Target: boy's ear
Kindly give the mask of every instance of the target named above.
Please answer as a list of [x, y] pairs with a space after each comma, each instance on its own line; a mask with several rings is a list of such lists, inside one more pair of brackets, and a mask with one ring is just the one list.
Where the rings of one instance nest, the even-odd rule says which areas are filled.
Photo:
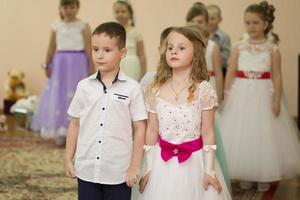
[[122, 50], [121, 48], [121, 57], [122, 59], [126, 57], [127, 53], [127, 51], [128, 51], [126, 47], [125, 46]]

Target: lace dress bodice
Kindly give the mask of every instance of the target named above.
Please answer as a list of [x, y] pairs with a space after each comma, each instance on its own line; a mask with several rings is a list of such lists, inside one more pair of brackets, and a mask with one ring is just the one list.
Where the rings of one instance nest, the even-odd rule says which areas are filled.
[[192, 102], [188, 102], [180, 105], [174, 105], [167, 102], [159, 97], [159, 92], [154, 92], [150, 95], [146, 95], [146, 105], [149, 112], [156, 113], [159, 123], [159, 134], [163, 139], [175, 144], [178, 144], [198, 138], [201, 134], [201, 127], [202, 111], [212, 109], [217, 106], [217, 96], [215, 92], [210, 83], [204, 81], [199, 84], [199, 95], [198, 99]]
[[239, 54], [238, 59], [238, 70], [249, 71], [270, 71], [271, 69], [271, 54], [278, 49], [277, 45], [274, 44], [267, 40], [263, 42], [259, 43], [252, 43], [248, 40], [244, 40], [239, 42], [234, 46], [238, 49]]

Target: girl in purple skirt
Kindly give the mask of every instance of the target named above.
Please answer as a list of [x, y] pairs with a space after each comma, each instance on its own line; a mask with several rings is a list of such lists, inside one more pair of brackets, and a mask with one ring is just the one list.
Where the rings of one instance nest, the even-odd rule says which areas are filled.
[[55, 138], [57, 145], [64, 145], [69, 120], [66, 112], [75, 91], [77, 83], [93, 71], [93, 68], [91, 58], [91, 50], [90, 37], [91, 33], [89, 25], [76, 17], [79, 9], [79, 0], [60, 0], [59, 13], [60, 11], [61, 20], [52, 24], [51, 29], [50, 40], [45, 62], [42, 66], [45, 70], [46, 75], [48, 78], [46, 85], [41, 95], [39, 105], [34, 114], [31, 126], [32, 130], [40, 132], [42, 137], [47, 138]]

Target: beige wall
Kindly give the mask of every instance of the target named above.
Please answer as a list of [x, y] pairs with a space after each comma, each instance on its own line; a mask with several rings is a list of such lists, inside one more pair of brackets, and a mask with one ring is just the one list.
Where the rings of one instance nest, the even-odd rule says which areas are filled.
[[[58, 18], [58, 0], [0, 0], [0, 74], [0, 101], [2, 102], [4, 91], [4, 82], [7, 76], [7, 71], [12, 68], [17, 68], [23, 70], [26, 74], [26, 81], [31, 92], [35, 94], [39, 94], [43, 87], [46, 79], [42, 71], [39, 66], [44, 60], [49, 37], [49, 24]], [[149, 70], [154, 69], [158, 58], [157, 49], [160, 31], [167, 26], [184, 25], [185, 14], [194, 1], [190, 0], [131, 0], [136, 16], [136, 22], [137, 26], [142, 33], [145, 41]], [[300, 51], [300, 43], [297, 38], [300, 33], [300, 23], [298, 15], [300, 4], [300, 0], [272, 0], [271, 3], [277, 7], [275, 25], [275, 30], [280, 36], [282, 40], [280, 44], [283, 60], [282, 64], [283, 72], [284, 88], [290, 113], [295, 116], [297, 112], [297, 56]], [[223, 22], [220, 26], [231, 35], [233, 43], [244, 33], [243, 20], [243, 13], [247, 5], [258, 1], [248, 0], [205, 0], [204, 3], [214, 3], [220, 6], [223, 12]], [[89, 22], [92, 28], [101, 23], [108, 20], [113, 20], [112, 9], [111, 9], [113, 1], [109, 0], [81, 0], [81, 9], [79, 15], [82, 19]]]

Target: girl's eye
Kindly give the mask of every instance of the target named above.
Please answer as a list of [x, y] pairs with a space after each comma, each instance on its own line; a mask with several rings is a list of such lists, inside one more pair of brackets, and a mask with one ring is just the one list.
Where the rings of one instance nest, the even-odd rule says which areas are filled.
[[105, 49], [105, 52], [110, 52], [112, 50], [109, 49]]
[[185, 50], [185, 47], [180, 47], [180, 50]]
[[93, 51], [97, 52], [98, 50], [98, 48], [93, 48]]
[[171, 51], [173, 48], [171, 47], [166, 48]]

